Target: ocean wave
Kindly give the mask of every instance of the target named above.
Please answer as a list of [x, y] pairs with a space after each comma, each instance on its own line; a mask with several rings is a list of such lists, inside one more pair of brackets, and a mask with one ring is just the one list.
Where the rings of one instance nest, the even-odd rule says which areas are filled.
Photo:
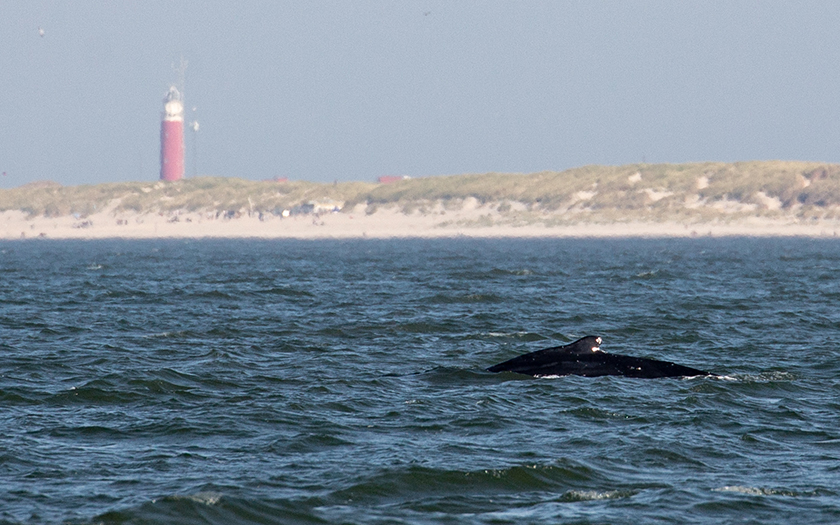
[[752, 496], [774, 496], [797, 497], [816, 497], [824, 495], [824, 491], [800, 491], [778, 488], [755, 487], [736, 485], [730, 485], [712, 489], [712, 491], [719, 492], [729, 492], [749, 495]]

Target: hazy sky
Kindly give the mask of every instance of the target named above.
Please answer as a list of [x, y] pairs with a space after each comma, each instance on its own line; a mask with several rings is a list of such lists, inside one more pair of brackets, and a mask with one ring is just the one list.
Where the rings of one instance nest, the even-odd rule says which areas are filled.
[[187, 61], [185, 94], [188, 120], [200, 121], [199, 132], [186, 131], [188, 173], [262, 179], [277, 177], [316, 181], [374, 180], [377, 176], [560, 170], [580, 165], [769, 159], [840, 161], [840, 1], [565, 1], [421, 0], [261, 1], [233, 2], [226, 0], [57, 2], [0, 0], [0, 172], [0, 188], [46, 179], [69, 185], [159, 178], [159, 129], [163, 94], [178, 77], [172, 67], [182, 56]]

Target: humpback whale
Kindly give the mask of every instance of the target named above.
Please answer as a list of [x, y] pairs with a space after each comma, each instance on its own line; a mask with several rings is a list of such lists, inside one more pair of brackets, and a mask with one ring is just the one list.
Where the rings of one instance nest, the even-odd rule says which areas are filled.
[[574, 375], [589, 377], [595, 377], [608, 375], [641, 378], [708, 376], [716, 375], [708, 372], [665, 361], [606, 353], [600, 349], [602, 338], [595, 336], [586, 336], [567, 345], [548, 348], [519, 356], [487, 368], [491, 372], [511, 372], [539, 377]]

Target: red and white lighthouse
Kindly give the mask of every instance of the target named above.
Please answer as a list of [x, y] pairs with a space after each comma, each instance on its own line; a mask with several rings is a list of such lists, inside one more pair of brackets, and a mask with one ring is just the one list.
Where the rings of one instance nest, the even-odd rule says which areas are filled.
[[160, 180], [175, 181], [184, 177], [184, 107], [181, 94], [176, 87], [172, 86], [164, 98], [164, 110], [162, 114], [161, 131], [161, 157]]

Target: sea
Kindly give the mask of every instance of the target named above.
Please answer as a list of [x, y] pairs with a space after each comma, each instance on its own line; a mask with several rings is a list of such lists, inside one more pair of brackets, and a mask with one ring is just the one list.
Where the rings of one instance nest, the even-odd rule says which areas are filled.
[[[839, 523], [840, 507], [840, 240], [800, 238], [711, 238], [661, 239], [128, 240], [22, 240], [0, 242], [0, 524], [228, 524]], [[715, 373], [716, 377], [650, 379], [565, 377], [543, 378], [485, 371], [488, 366], [527, 352], [567, 343], [585, 335], [601, 335], [605, 352], [666, 360]]]

